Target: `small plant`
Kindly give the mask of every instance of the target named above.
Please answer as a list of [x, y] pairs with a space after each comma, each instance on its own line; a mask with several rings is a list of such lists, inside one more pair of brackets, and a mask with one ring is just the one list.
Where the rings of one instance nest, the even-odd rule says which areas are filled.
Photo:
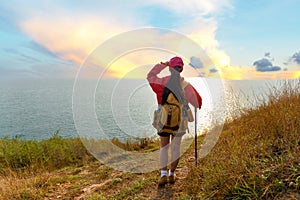
[[112, 182], [113, 185], [122, 181], [122, 179], [120, 178], [114, 178], [113, 177]]

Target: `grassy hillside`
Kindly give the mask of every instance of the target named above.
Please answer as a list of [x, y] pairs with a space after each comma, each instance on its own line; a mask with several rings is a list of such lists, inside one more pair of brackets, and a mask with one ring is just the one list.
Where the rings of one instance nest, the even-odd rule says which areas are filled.
[[299, 199], [300, 179], [300, 85], [298, 81], [282, 83], [282, 87], [279, 89], [270, 88], [269, 98], [258, 107], [254, 109], [241, 109], [233, 113], [234, 117], [226, 122], [218, 142], [211, 153], [208, 156], [201, 160], [198, 166], [192, 169], [186, 181], [187, 186], [184, 191], [191, 196], [203, 199], [271, 199], [280, 198], [287, 199], [295, 196]]
[[[277, 90], [271, 88], [269, 98], [256, 108], [246, 109], [236, 109], [231, 118], [226, 121], [220, 137], [212, 151], [195, 166], [193, 160], [193, 147], [183, 155], [178, 168], [178, 180], [174, 186], [168, 186], [162, 189], [157, 188], [159, 171], [143, 174], [132, 174], [117, 171], [101, 164], [88, 153], [79, 139], [63, 139], [57, 133], [50, 140], [40, 141], [25, 141], [20, 138], [10, 139], [5, 138], [0, 140], [0, 199], [300, 199], [300, 86], [299, 81], [283, 83], [281, 88]], [[144, 151], [158, 148], [158, 140], [127, 141], [123, 143], [116, 139], [111, 141], [120, 147], [130, 151]], [[204, 138], [198, 138], [200, 142]]]

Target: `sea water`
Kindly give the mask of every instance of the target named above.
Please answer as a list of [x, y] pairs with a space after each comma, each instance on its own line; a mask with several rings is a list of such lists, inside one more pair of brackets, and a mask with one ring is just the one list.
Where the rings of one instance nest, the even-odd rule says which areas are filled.
[[[95, 89], [93, 95], [84, 93], [83, 89], [81, 95], [88, 99], [93, 98], [92, 105], [86, 105], [93, 107], [94, 112], [83, 112], [78, 115], [80, 117], [79, 122], [74, 119], [74, 95], [74, 79], [16, 79], [14, 80], [0, 80], [0, 138], [6, 137], [11, 138], [18, 136], [27, 139], [41, 140], [50, 138], [57, 130], [63, 138], [76, 137], [80, 137], [101, 138], [105, 134], [106, 138], [115, 138], [124, 139], [140, 137], [156, 137], [156, 131], [151, 125], [154, 110], [157, 108], [156, 97], [149, 85], [146, 79], [107, 79], [96, 82], [87, 80], [80, 83], [85, 87], [91, 87]], [[228, 111], [229, 104], [225, 101], [235, 101], [227, 97], [225, 93], [229, 91], [234, 94], [238, 94], [243, 99], [237, 103], [242, 104], [246, 104], [254, 101], [254, 97], [264, 97], [267, 93], [270, 86], [276, 85], [276, 81], [225, 81], [218, 79], [214, 79], [195, 78], [189, 80], [198, 91], [203, 98], [203, 108], [197, 113], [198, 121], [198, 131], [200, 132], [220, 120], [224, 120]], [[91, 118], [96, 118], [98, 123], [90, 125]], [[96, 126], [95, 131], [91, 131], [91, 126]], [[190, 129], [194, 130], [194, 125], [190, 124]], [[81, 132], [77, 131], [79, 126], [82, 127]], [[256, 105], [260, 102], [256, 102], [251, 105]], [[80, 102], [84, 105], [86, 102]], [[102, 134], [98, 133], [100, 129]]]

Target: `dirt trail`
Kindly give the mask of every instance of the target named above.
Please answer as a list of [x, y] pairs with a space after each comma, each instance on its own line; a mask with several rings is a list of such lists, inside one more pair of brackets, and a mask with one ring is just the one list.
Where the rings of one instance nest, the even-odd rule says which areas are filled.
[[136, 174], [117, 171], [100, 163], [99, 161], [94, 160], [81, 167], [75, 168], [68, 168], [54, 172], [47, 176], [50, 178], [45, 178], [45, 182], [41, 182], [42, 188], [46, 195], [43, 199], [51, 200], [54, 199], [73, 199], [77, 200], [94, 199], [151, 199], [155, 200], [158, 199], [177, 199], [177, 197], [184, 195], [183, 190], [186, 183], [185, 180], [190, 170], [191, 166], [195, 165], [194, 153], [193, 149], [188, 149], [181, 158], [176, 173], [176, 182], [172, 185], [168, 184], [164, 187], [160, 188], [158, 187], [159, 173], [159, 169], [153, 172]]
[[[77, 200], [92, 199], [98, 199], [96, 198], [90, 198], [91, 195], [102, 195], [106, 199], [114, 199], [114, 195], [118, 196], [117, 199], [122, 199], [117, 193], [125, 195], [124, 190], [126, 191], [126, 187], [130, 187], [135, 181], [140, 182], [145, 181], [144, 186], [138, 191], [128, 195], [130, 196], [124, 196], [124, 199], [150, 199], [154, 200], [163, 199], [175, 199], [183, 192], [184, 180], [187, 176], [189, 172], [189, 166], [194, 165], [194, 158], [193, 152], [186, 152], [181, 158], [180, 162], [176, 171], [177, 178], [175, 184], [172, 185], [168, 184], [164, 187], [158, 187], [159, 171], [149, 173], [145, 174], [128, 174], [122, 172], [118, 172], [113, 170], [106, 172], [108, 173], [105, 179], [91, 181], [80, 189], [80, 191], [73, 194], [68, 193], [68, 188], [72, 187], [71, 183], [67, 182], [58, 186], [56, 192], [58, 192], [53, 199], [73, 199]], [[83, 179], [88, 179], [94, 176], [95, 177], [99, 171], [103, 170], [100, 168], [105, 168], [105, 166], [100, 164], [97, 170], [93, 167], [91, 169], [85, 170], [79, 173], [85, 175]], [[120, 183], [112, 184], [114, 182], [118, 182]]]

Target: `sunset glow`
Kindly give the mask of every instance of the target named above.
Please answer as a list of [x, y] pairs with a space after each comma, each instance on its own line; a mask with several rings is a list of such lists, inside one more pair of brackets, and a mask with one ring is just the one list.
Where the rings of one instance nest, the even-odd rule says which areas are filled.
[[[146, 2], [134, 1], [117, 8], [114, 3], [104, 0], [88, 4], [82, 5], [69, 1], [64, 2], [54, 1], [50, 3], [22, 2], [14, 0], [10, 3], [2, 3], [0, 7], [1, 12], [0, 21], [1, 28], [0, 37], [2, 50], [0, 71], [3, 77], [26, 76], [35, 76], [40, 73], [45, 77], [49, 76], [74, 77], [78, 70], [97, 47], [114, 37], [129, 31], [147, 27], [151, 28], [155, 27], [178, 32], [198, 44], [213, 61], [214, 66], [202, 66], [195, 71], [186, 67], [185, 74], [192, 77], [196, 76], [215, 77], [238, 80], [249, 79], [291, 79], [299, 77], [300, 59], [300, 50], [294, 41], [298, 40], [299, 28], [291, 25], [296, 24], [296, 6], [294, 1], [283, 2], [275, 0], [269, 3], [264, 1], [260, 7], [247, 6], [247, 4], [256, 5], [258, 0], [250, 3], [230, 0], [217, 0], [209, 2], [204, 0], [186, 2], [165, 0]], [[172, 34], [162, 42], [162, 47], [174, 47], [173, 43], [177, 45], [176, 50], [167, 54], [157, 48], [155, 55], [123, 56], [112, 59], [106, 76], [120, 78], [136, 70], [139, 66], [152, 65], [169, 59], [183, 50], [187, 52], [185, 59], [186, 66], [188, 66], [191, 58], [199, 55], [188, 54], [189, 48], [185, 46], [185, 40], [174, 43], [174, 38]], [[137, 35], [127, 39], [132, 43], [146, 41], [150, 44], [162, 36], [158, 32], [153, 34], [151, 38], [144, 39], [142, 35]], [[108, 50], [99, 57], [114, 55], [122, 45], [116, 43], [113, 50]], [[277, 23], [273, 22], [274, 14], [283, 12], [281, 21]], [[104, 68], [101, 58], [95, 58], [97, 67]], [[140, 72], [135, 77], [144, 78], [146, 72]], [[267, 24], [257, 19], [269, 20]], [[254, 19], [256, 23], [246, 23]], [[278, 29], [278, 33], [269, 32]], [[265, 36], [260, 35], [264, 32]]]

